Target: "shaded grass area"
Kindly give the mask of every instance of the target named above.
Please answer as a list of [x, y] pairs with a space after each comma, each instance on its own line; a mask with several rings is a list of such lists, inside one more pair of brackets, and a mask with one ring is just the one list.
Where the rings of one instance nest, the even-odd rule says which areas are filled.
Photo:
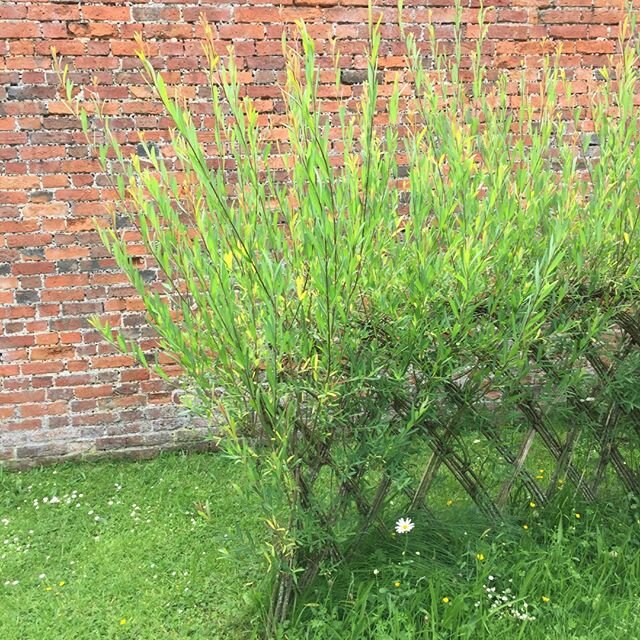
[[[134, 638], [138, 640], [171, 638], [220, 639], [252, 638], [259, 633], [253, 590], [263, 571], [255, 542], [263, 531], [255, 504], [247, 504], [232, 487], [241, 480], [241, 471], [220, 454], [167, 455], [148, 462], [108, 462], [64, 465], [19, 473], [0, 473], [0, 639], [9, 640]], [[430, 502], [430, 510], [412, 514], [416, 525], [410, 534], [399, 536], [375, 531], [357, 544], [358, 552], [348, 566], [327, 572], [297, 609], [291, 626], [281, 631], [283, 640], [372, 638], [390, 640], [464, 638], [577, 640], [640, 639], [640, 525], [637, 503], [620, 495], [595, 509], [581, 504], [568, 487], [544, 513], [527, 500], [510, 522], [491, 528], [471, 506], [456, 497], [453, 484], [444, 481]]]
[[625, 638], [640, 639], [640, 528], [636, 504], [625, 500], [615, 505], [602, 505], [597, 511], [578, 504], [568, 490], [543, 514], [534, 506], [520, 516], [491, 529], [470, 509], [447, 498], [436, 518], [425, 513], [415, 515], [415, 530], [404, 536], [363, 540], [348, 572], [330, 578], [298, 609], [294, 629], [284, 636], [291, 640], [319, 638], [417, 639], [496, 639], [595, 640]]

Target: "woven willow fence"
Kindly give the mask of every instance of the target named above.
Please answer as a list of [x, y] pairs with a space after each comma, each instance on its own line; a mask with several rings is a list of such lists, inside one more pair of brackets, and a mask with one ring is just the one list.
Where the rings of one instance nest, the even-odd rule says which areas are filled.
[[[607, 477], [627, 493], [640, 496], [640, 470], [638, 462], [640, 435], [640, 324], [637, 317], [625, 312], [618, 315], [605, 340], [592, 345], [584, 357], [571, 363], [578, 372], [573, 383], [562, 368], [561, 354], [548, 355], [542, 348], [531, 350], [532, 375], [505, 393], [500, 391], [492, 396], [490, 379], [481, 384], [451, 381], [443, 385], [441, 411], [424, 421], [422, 429], [432, 455], [421, 476], [404, 489], [412, 509], [428, 503], [429, 491], [441, 466], [445, 467], [482, 512], [491, 519], [499, 518], [509, 507], [510, 498], [525, 501], [533, 500], [542, 507], [567, 482], [586, 503], [594, 503]], [[483, 459], [473, 449], [481, 441], [469, 439], [474, 434], [482, 434], [489, 451]], [[546, 469], [539, 469], [542, 460]]]

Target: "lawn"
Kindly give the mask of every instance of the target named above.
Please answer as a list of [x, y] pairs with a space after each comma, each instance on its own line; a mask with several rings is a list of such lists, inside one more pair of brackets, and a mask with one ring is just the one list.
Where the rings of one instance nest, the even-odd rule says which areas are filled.
[[241, 638], [240, 628], [244, 611], [243, 592], [257, 574], [256, 559], [247, 554], [243, 564], [221, 560], [223, 547], [234, 545], [240, 531], [260, 531], [260, 525], [251, 505], [242, 504], [232, 488], [234, 470], [222, 456], [201, 455], [187, 456], [173, 455], [142, 463], [108, 462], [51, 467], [17, 474], [0, 474], [0, 528], [3, 542], [0, 560], [0, 639], [7, 640], [138, 638]]
[[[0, 639], [5, 640], [128, 638], [139, 640], [171, 638], [238, 639], [255, 637], [258, 627], [253, 588], [262, 574], [256, 542], [263, 533], [256, 506], [242, 502], [232, 484], [241, 481], [240, 471], [220, 454], [165, 455], [150, 462], [111, 462], [68, 464], [18, 473], [0, 472]], [[410, 640], [416, 638], [595, 640], [640, 638], [640, 529], [635, 502], [625, 499], [613, 506], [604, 502], [597, 511], [576, 503], [569, 489], [543, 515], [536, 506], [524, 505], [521, 516], [497, 527], [489, 527], [466, 503], [448, 498], [448, 487], [443, 485], [430, 511], [415, 516], [416, 528], [409, 534], [381, 539], [377, 533], [360, 542], [358, 553], [349, 566], [325, 576], [314, 593], [298, 606], [291, 627], [282, 631], [282, 638]]]

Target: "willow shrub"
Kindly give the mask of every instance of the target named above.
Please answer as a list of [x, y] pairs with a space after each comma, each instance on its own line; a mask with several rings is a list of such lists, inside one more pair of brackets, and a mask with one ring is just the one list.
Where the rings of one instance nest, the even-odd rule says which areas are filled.
[[[490, 388], [516, 403], [526, 392], [526, 382], [544, 358], [558, 362], [560, 384], [573, 384], [585, 372], [575, 364], [605, 335], [620, 312], [635, 312], [638, 295], [638, 187], [640, 183], [640, 135], [634, 101], [638, 64], [636, 49], [626, 39], [615, 75], [604, 71], [590, 108], [570, 110], [571, 86], [558, 66], [549, 62], [533, 88], [523, 81], [517, 101], [509, 96], [507, 78], [488, 83], [477, 52], [464, 70], [459, 28], [455, 54], [445, 57], [434, 49], [429, 70], [415, 41], [408, 36], [406, 75], [385, 93], [378, 86], [380, 31], [372, 25], [366, 81], [356, 110], [348, 110], [345, 101], [320, 99], [314, 42], [301, 24], [295, 42], [283, 43], [286, 66], [284, 138], [274, 146], [272, 133], [240, 86], [235, 58], [216, 56], [210, 30], [204, 46], [211, 87], [212, 129], [200, 132], [186, 103], [175, 96], [142, 52], [139, 59], [172, 124], [169, 154], [146, 146], [147, 159], [125, 155], [106, 116], [99, 117], [104, 142], [96, 145], [104, 171], [113, 176], [121, 204], [158, 270], [160, 286], [150, 286], [140, 275], [122, 231], [104, 227], [101, 237], [141, 297], [160, 352], [180, 367], [184, 403], [217, 424], [221, 448], [241, 465], [260, 501], [268, 531], [265, 544], [271, 599], [266, 616], [270, 626], [285, 618], [297, 595], [326, 567], [346, 556], [365, 531], [376, 527], [389, 532], [395, 518], [419, 507], [432, 471], [415, 470], [428, 445], [444, 454], [429, 428], [446, 409], [452, 384], [480, 397]], [[163, 367], [122, 331], [98, 320], [94, 322], [108, 341], [164, 376]], [[68, 99], [89, 137], [94, 136], [95, 117], [86, 113], [65, 70], [61, 71]], [[594, 122], [591, 134], [580, 131], [587, 118]], [[284, 165], [276, 170], [270, 160], [277, 152]]]

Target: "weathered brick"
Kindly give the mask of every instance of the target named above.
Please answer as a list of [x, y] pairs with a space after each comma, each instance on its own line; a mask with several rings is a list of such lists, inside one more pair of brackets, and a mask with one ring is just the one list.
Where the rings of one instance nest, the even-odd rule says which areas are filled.
[[68, 212], [68, 207], [65, 202], [51, 202], [47, 203], [31, 203], [25, 206], [23, 210], [23, 215], [28, 218], [43, 218], [55, 216], [65, 216]]
[[[87, 22], [76, 22], [67, 24], [67, 28], [70, 34], [79, 38], [109, 38], [115, 36], [117, 33], [117, 27], [111, 24], [100, 22], [93, 23]], [[60, 53], [64, 53], [62, 49]]]
[[82, 17], [87, 20], [98, 20], [114, 22], [128, 22], [131, 18], [131, 8], [127, 6], [103, 5], [86, 5], [82, 7]]
[[52, 346], [50, 347], [35, 347], [31, 349], [30, 356], [32, 361], [43, 360], [62, 360], [73, 357], [74, 353], [74, 348], [71, 346]]
[[5, 39], [16, 38], [22, 39], [25, 38], [33, 38], [39, 35], [38, 23], [33, 21], [29, 22], [23, 20], [19, 22], [0, 21], [0, 39], [7, 38]]
[[35, 404], [22, 404], [19, 409], [21, 417], [26, 418], [38, 417], [64, 414], [67, 409], [67, 403], [63, 401], [56, 402], [51, 402]]
[[56, 21], [77, 20], [80, 16], [80, 9], [78, 5], [72, 4], [56, 4], [48, 3], [44, 5], [33, 4], [28, 7], [27, 15], [29, 19], [37, 21]]

